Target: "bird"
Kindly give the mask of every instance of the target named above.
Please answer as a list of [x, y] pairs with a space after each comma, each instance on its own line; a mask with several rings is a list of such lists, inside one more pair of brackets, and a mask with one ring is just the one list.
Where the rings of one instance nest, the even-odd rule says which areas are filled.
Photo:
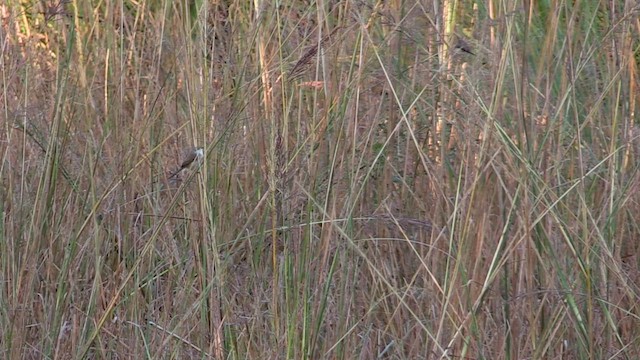
[[189, 168], [194, 168], [201, 163], [204, 156], [204, 151], [202, 147], [195, 147], [190, 150], [187, 155], [184, 159], [179, 168], [168, 177], [170, 179], [174, 177], [179, 174], [183, 170]]
[[467, 42], [460, 38], [458, 38], [455, 44], [454, 48], [457, 50], [473, 55], [475, 55], [475, 53], [473, 52], [471, 47]]

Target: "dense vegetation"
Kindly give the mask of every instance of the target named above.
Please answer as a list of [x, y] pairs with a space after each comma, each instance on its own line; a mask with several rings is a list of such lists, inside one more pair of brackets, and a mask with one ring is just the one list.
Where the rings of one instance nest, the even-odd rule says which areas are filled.
[[[639, 174], [640, 128], [637, 124], [640, 6], [634, 1], [422, 1], [326, 1], [22, 0], [0, 4], [0, 126], [0, 359], [186, 359], [190, 358], [269, 359], [636, 359], [640, 357]], [[205, 161], [172, 177], [188, 148], [204, 147]]]

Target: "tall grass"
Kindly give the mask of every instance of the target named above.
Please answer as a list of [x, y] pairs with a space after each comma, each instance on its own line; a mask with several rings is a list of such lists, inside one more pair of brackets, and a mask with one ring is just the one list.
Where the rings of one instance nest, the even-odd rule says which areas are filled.
[[[0, 5], [2, 19], [0, 173], [0, 357], [8, 359], [116, 358], [395, 359], [544, 359], [561, 358], [634, 359], [640, 356], [638, 228], [638, 129], [636, 121], [639, 6], [633, 2], [533, 2], [525, 9], [521, 2], [321, 1], [185, 2], [181, 1], [109, 1], [13, 2]], [[169, 178], [190, 146], [205, 147], [205, 160], [199, 167]]]

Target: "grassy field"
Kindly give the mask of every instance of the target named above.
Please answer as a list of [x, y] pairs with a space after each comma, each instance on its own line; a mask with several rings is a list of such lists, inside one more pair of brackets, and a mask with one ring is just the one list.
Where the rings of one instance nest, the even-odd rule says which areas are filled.
[[[21, 0], [0, 4], [0, 359], [640, 359], [640, 157], [640, 127], [636, 124], [640, 59], [640, 7], [635, 1], [401, 0], [329, 1]], [[204, 161], [172, 177], [191, 147], [204, 147]]]

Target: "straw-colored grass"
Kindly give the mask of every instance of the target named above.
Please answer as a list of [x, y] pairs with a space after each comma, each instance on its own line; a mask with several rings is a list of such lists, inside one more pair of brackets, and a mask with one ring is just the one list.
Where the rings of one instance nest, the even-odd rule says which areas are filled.
[[[484, 1], [184, 1], [25, 1], [0, 4], [0, 63], [0, 358], [7, 359], [441, 359], [636, 359], [640, 357], [639, 174], [640, 129], [637, 125], [640, 8], [634, 1], [557, 2]], [[206, 148], [202, 166], [169, 178], [192, 145]]]

